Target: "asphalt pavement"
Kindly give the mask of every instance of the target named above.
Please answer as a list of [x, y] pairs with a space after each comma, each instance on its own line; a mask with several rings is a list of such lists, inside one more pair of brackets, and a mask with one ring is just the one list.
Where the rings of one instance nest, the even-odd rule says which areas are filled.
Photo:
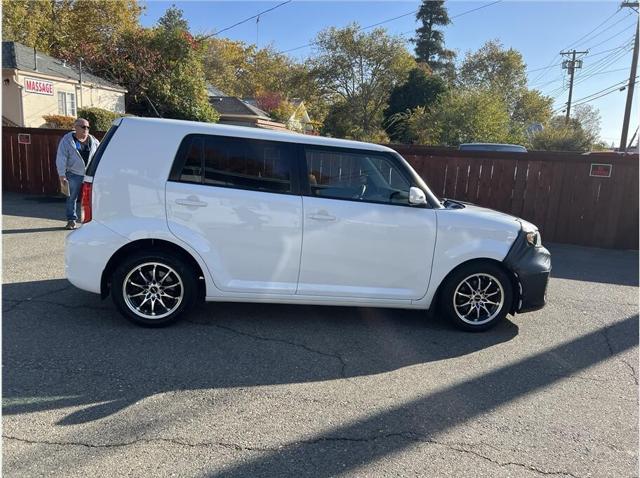
[[553, 266], [548, 305], [540, 311], [511, 317], [497, 328], [482, 334], [463, 333], [450, 327], [438, 314], [388, 309], [210, 303], [198, 306], [184, 321], [165, 329], [144, 329], [131, 324], [119, 315], [110, 301], [72, 287], [64, 278], [64, 201], [4, 193], [3, 200], [2, 342], [3, 350], [3, 477], [163, 477], [167, 476], [204, 477], [536, 477], [638, 477], [638, 253], [551, 244]]

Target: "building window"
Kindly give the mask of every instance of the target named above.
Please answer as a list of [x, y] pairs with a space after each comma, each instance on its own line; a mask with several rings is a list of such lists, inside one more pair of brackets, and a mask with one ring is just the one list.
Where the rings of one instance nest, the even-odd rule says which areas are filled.
[[67, 92], [58, 92], [58, 110], [59, 114], [67, 116], [76, 116], [76, 109], [75, 94]]

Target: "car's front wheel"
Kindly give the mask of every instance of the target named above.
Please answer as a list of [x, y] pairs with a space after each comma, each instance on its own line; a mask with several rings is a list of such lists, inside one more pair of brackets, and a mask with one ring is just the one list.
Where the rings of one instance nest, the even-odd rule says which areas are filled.
[[484, 331], [496, 325], [503, 320], [511, 309], [513, 298], [513, 288], [511, 280], [505, 271], [498, 265], [488, 262], [475, 262], [462, 267], [448, 277], [443, 287], [440, 299], [441, 310], [457, 327], [469, 331]]
[[167, 325], [175, 321], [193, 304], [196, 294], [197, 284], [195, 274], [187, 264], [180, 259], [161, 251], [153, 252], [140, 252], [130, 256], [116, 268], [112, 276], [111, 291], [112, 298], [116, 306], [125, 317], [139, 325], [155, 327]]

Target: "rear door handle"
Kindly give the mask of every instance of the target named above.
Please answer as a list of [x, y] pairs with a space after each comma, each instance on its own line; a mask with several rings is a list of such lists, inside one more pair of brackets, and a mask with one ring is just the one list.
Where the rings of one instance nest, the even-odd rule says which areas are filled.
[[203, 207], [207, 206], [208, 203], [199, 200], [196, 196], [190, 196], [184, 199], [176, 199], [175, 202], [177, 204], [189, 207]]
[[320, 221], [336, 221], [336, 217], [329, 214], [325, 211], [320, 211], [316, 213], [312, 213], [307, 216], [310, 219]]

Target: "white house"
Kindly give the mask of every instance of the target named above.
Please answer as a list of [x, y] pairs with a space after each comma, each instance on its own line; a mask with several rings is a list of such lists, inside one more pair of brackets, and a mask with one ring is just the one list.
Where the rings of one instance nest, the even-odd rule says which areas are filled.
[[125, 95], [127, 89], [86, 72], [81, 72], [77, 65], [71, 65], [16, 42], [2, 42], [2, 75], [3, 81], [2, 104], [2, 124], [27, 127], [38, 127], [47, 126], [43, 116], [54, 115], [77, 116], [77, 109], [84, 107], [96, 107], [119, 113], [125, 113]]

